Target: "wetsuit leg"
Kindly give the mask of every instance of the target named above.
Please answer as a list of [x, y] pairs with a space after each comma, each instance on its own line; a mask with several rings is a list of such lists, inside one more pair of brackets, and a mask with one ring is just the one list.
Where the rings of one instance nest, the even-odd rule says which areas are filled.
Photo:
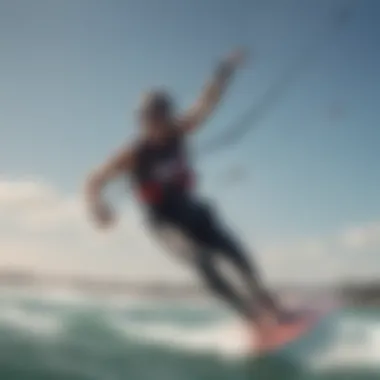
[[[176, 230], [186, 237], [191, 241], [193, 262], [196, 268], [206, 284], [217, 296], [221, 298], [234, 309], [238, 311], [245, 319], [253, 320], [257, 318], [263, 308], [269, 309], [274, 309], [274, 303], [268, 293], [264, 289], [256, 269], [251, 265], [243, 251], [235, 241], [223, 230], [219, 226], [215, 217], [208, 206], [199, 202], [192, 200], [184, 199], [177, 208], [163, 217], [164, 222], [168, 222], [173, 230]], [[218, 269], [216, 263], [217, 253], [223, 254], [239, 271], [248, 287], [249, 292], [252, 296], [252, 299], [246, 299], [225, 277]]]
[[[197, 214], [196, 220], [199, 222], [195, 225], [191, 225], [196, 235], [205, 245], [221, 254], [235, 266], [241, 274], [250, 294], [252, 298], [244, 308], [250, 310], [255, 309], [254, 314], [258, 314], [260, 309], [264, 309], [278, 315], [282, 312], [273, 297], [264, 286], [257, 269], [248, 259], [248, 256], [237, 242], [226, 229], [221, 228], [215, 216], [207, 205], [197, 204], [193, 206]], [[232, 287], [217, 270], [214, 260], [214, 255], [207, 254], [202, 256], [201, 265], [201, 270], [216, 291], [220, 293], [226, 293], [230, 299], [232, 294], [234, 294], [233, 298], [239, 298], [236, 291]]]
[[248, 302], [242, 297], [219, 271], [214, 261], [214, 257], [213, 253], [199, 251], [198, 254], [198, 258], [196, 264], [199, 273], [203, 278], [203, 280], [208, 288], [215, 294], [234, 309], [245, 319], [249, 321], [255, 320], [259, 315], [259, 310], [255, 309], [254, 305]]
[[280, 308], [274, 298], [265, 287], [256, 266], [249, 261], [247, 253], [246, 253], [232, 236], [226, 231], [217, 228], [214, 232], [214, 241], [215, 247], [219, 249], [221, 254], [233, 264], [239, 271], [248, 287], [248, 289], [253, 298], [252, 302], [258, 303], [265, 310], [273, 312], [277, 315], [281, 312]]
[[[253, 303], [248, 302], [229, 282], [218, 269], [215, 261], [217, 252], [213, 246], [214, 242], [213, 231], [209, 229], [209, 222], [206, 209], [197, 204], [182, 202], [175, 212], [161, 215], [154, 220], [153, 226], [157, 236], [163, 238], [163, 242], [169, 250], [181, 255], [181, 248], [185, 247], [186, 257], [191, 258], [190, 262], [197, 271], [205, 284], [216, 296], [220, 298], [241, 315], [245, 319], [252, 321], [257, 317], [257, 310], [255, 310]], [[177, 244], [171, 240], [170, 234], [181, 236], [180, 240], [186, 244]], [[160, 232], [166, 231], [165, 235], [161, 234]], [[170, 231], [169, 235], [166, 233]]]

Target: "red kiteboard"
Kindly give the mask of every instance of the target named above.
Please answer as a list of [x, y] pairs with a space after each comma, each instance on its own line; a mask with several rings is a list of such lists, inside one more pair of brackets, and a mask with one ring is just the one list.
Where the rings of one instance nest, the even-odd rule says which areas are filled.
[[271, 353], [283, 348], [288, 344], [294, 342], [313, 329], [322, 319], [332, 312], [330, 308], [327, 310], [312, 311], [300, 310], [294, 312], [294, 316], [289, 321], [285, 321], [276, 326], [265, 336], [258, 336], [254, 345], [254, 350], [260, 354]]

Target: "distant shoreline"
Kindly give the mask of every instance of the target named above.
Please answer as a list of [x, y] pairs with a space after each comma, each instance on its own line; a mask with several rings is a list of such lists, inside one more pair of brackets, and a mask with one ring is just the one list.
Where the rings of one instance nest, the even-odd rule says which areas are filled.
[[[15, 289], [56, 290], [63, 289], [89, 296], [131, 296], [167, 299], [169, 298], [204, 299], [207, 295], [202, 287], [191, 284], [184, 284], [172, 282], [156, 281], [145, 282], [130, 281], [118, 279], [83, 276], [70, 276], [66, 275], [54, 276], [35, 274], [28, 271], [4, 270], [0, 270], [0, 289], [10, 288]], [[380, 305], [380, 280], [368, 282], [348, 283], [323, 290], [331, 295], [332, 293], [348, 305]], [[291, 285], [277, 286], [279, 294], [296, 295], [319, 292], [324, 292], [320, 288], [314, 289], [311, 287], [305, 290], [304, 286]]]

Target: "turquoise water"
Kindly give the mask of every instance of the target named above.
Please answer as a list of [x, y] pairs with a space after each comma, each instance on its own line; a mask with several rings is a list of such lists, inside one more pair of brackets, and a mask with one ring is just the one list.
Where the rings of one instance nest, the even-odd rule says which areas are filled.
[[211, 305], [197, 305], [184, 302], [163, 302], [107, 300], [92, 300], [70, 296], [22, 295], [9, 293], [0, 296], [0, 380], [31, 380], [67, 380], [98, 380], [140, 379], [144, 380], [213, 379], [279, 379], [283, 380], [310, 379], [320, 380], [329, 379], [380, 379], [380, 309], [343, 309], [323, 321], [300, 341], [273, 355], [261, 358], [250, 356], [241, 325], [223, 310]]

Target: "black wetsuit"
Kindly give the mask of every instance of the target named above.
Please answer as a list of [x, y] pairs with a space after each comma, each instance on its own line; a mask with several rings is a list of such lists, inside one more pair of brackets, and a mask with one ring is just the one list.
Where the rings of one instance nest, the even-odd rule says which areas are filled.
[[[192, 255], [193, 261], [199, 272], [210, 288], [241, 313], [245, 318], [252, 319], [258, 311], [258, 306], [274, 307], [272, 300], [262, 288], [258, 275], [247, 259], [247, 255], [243, 252], [239, 245], [219, 222], [210, 206], [193, 195], [194, 175], [190, 167], [184, 138], [177, 130], [173, 130], [166, 142], [159, 145], [144, 141], [139, 143], [136, 150], [136, 162], [132, 177], [136, 192], [147, 212], [151, 226], [158, 230], [163, 227], [168, 227], [186, 237], [192, 244]], [[245, 299], [235, 290], [218, 270], [215, 264], [216, 256], [222, 254], [240, 271], [249, 289], [250, 299]]]

